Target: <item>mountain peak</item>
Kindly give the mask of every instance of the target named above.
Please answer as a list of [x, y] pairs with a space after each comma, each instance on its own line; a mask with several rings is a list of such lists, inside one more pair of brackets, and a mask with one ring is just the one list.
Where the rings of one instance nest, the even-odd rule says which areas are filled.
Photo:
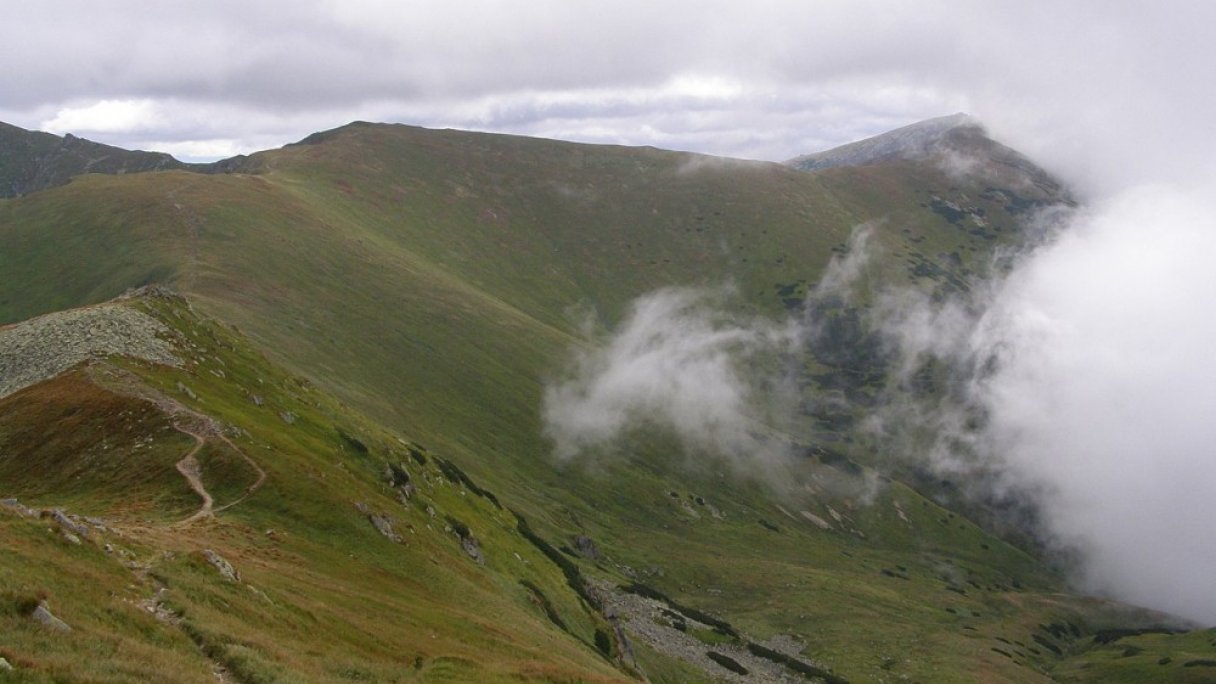
[[933, 118], [918, 122], [869, 138], [847, 144], [827, 150], [801, 156], [788, 160], [785, 164], [804, 170], [814, 170], [839, 166], [853, 166], [892, 161], [905, 161], [925, 159], [947, 147], [952, 133], [962, 130], [972, 134], [983, 134], [983, 128], [977, 120], [964, 112]]
[[61, 137], [50, 133], [27, 130], [0, 122], [0, 198], [18, 196], [67, 183], [73, 177], [86, 173], [116, 174], [185, 168], [189, 166], [164, 153], [127, 150], [91, 141], [68, 133]]

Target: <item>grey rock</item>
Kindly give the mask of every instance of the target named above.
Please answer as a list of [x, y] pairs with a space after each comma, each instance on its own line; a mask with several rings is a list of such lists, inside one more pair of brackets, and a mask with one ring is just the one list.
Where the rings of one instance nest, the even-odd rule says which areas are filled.
[[397, 543], [401, 543], [405, 540], [393, 529], [392, 521], [387, 517], [374, 514], [369, 514], [368, 519], [378, 532], [379, 532], [385, 537]]
[[35, 609], [31, 616], [35, 621], [51, 630], [62, 632], [69, 632], [73, 630], [68, 624], [51, 613], [47, 605], [46, 601], [41, 601]]
[[240, 580], [239, 574], [229, 562], [217, 553], [210, 549], [203, 550], [204, 557], [220, 572], [220, 574], [230, 581], [239, 582]]
[[471, 536], [461, 537], [461, 544], [462, 548], [470, 558], [480, 565], [484, 565], [485, 561], [484, 555], [477, 540]]
[[181, 362], [167, 338], [171, 335], [170, 329], [149, 315], [121, 303], [109, 303], [97, 306], [53, 313], [28, 320], [0, 330], [0, 398], [55, 376], [84, 361], [116, 355], [137, 358], [164, 365], [179, 366]]
[[13, 666], [8, 662], [6, 658], [0, 656], [0, 672], [10, 672], [14, 670]]
[[[782, 664], [759, 657], [739, 643], [725, 643], [715, 646], [713, 650], [743, 665], [750, 672], [744, 676], [727, 670], [706, 655], [706, 644], [685, 630], [689, 627], [709, 630], [711, 626], [683, 613], [665, 602], [621, 591], [610, 582], [592, 579], [589, 588], [593, 596], [598, 597], [604, 615], [611, 625], [625, 663], [629, 663], [634, 655], [633, 643], [642, 643], [659, 652], [702, 669], [711, 680], [725, 682], [791, 684], [808, 680], [785, 668]], [[781, 641], [775, 639], [762, 645], [807, 663], [806, 657], [800, 655], [801, 647], [789, 639]], [[684, 630], [672, 623], [677, 620], [684, 624]], [[743, 641], [754, 641], [743, 634]], [[788, 650], [793, 643], [792, 655]]]
[[60, 509], [53, 509], [49, 515], [59, 526], [64, 532], [81, 537], [87, 537], [89, 532], [88, 527], [75, 521], [74, 519], [66, 514]]
[[585, 535], [579, 535], [574, 538], [575, 550], [581, 555], [592, 560], [599, 560], [601, 556], [595, 544], [591, 538]]
[[176, 385], [179, 392], [185, 394], [189, 399], [193, 400], [197, 400], [198, 398], [195, 392], [190, 388], [181, 382], [179, 381]]
[[12, 510], [24, 517], [40, 517], [39, 511], [23, 505], [16, 498], [7, 498], [0, 501], [0, 505]]

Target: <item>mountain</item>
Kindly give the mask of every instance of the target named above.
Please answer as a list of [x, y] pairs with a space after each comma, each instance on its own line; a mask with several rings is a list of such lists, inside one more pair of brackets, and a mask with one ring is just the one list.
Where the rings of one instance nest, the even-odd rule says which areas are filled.
[[[814, 170], [665, 151], [359, 122], [239, 160], [217, 174], [186, 167], [143, 173], [73, 175], [69, 182], [0, 201], [0, 524], [0, 656], [29, 680], [434, 681], [883, 681], [1024, 681], [1202, 674], [1209, 638], [1147, 611], [1069, 594], [1066, 579], [1022, 529], [1003, 529], [985, 503], [954, 496], [955, 484], [891, 459], [860, 425], [891, 380], [881, 346], [862, 323], [867, 302], [824, 299], [815, 285], [861, 226], [871, 226], [877, 278], [939, 296], [965, 291], [988, 277], [996, 248], [1022, 245], [1036, 211], [1073, 202], [1057, 181], [975, 130], [951, 138], [964, 167], [933, 156]], [[610, 330], [626, 320], [636, 298], [671, 285], [721, 288], [733, 290], [732, 311], [773, 321], [814, 311], [826, 330], [794, 359], [800, 419], [778, 430], [801, 454], [778, 488], [754, 461], [739, 466], [681, 446], [668, 430], [644, 425], [590, 460], [557, 460], [543, 425], [542, 397], [578, 350], [593, 349], [584, 322]]]
[[190, 164], [181, 162], [166, 153], [127, 150], [91, 141], [68, 134], [62, 137], [39, 131], [29, 131], [0, 122], [0, 198], [14, 197], [65, 184], [75, 177], [87, 173], [120, 174], [167, 170], [190, 170], [202, 173], [223, 173], [241, 169], [245, 158], [240, 156], [208, 164]]
[[974, 174], [978, 164], [990, 174], [999, 173], [995, 179], [999, 185], [1012, 185], [1027, 180], [1052, 192], [1062, 192], [1058, 182], [1023, 155], [989, 138], [980, 122], [966, 114], [959, 113], [919, 122], [872, 137], [820, 152], [800, 156], [785, 162], [789, 166], [808, 171], [837, 167], [900, 163], [934, 164], [961, 176]]
[[97, 143], [70, 135], [62, 137], [47, 133], [28, 131], [0, 122], [0, 197], [14, 197], [68, 182], [72, 177], [89, 172], [116, 174], [122, 173], [185, 168], [183, 164], [167, 154], [151, 152], [129, 151]]
[[909, 161], [923, 160], [944, 149], [948, 149], [952, 141], [960, 136], [982, 134], [982, 128], [976, 120], [962, 112], [953, 115], [935, 118], [919, 122], [870, 138], [846, 144], [829, 150], [800, 156], [785, 162], [791, 166], [804, 170], [812, 170], [842, 166], [855, 166], [896, 160]]

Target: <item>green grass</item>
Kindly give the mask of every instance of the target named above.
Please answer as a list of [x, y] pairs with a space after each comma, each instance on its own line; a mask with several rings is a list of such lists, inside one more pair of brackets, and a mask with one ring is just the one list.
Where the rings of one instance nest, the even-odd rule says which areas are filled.
[[[418, 491], [408, 508], [394, 499], [383, 476], [386, 462], [409, 460], [400, 437], [381, 429], [296, 378], [275, 369], [230, 331], [196, 317], [175, 300], [152, 300], [147, 307], [182, 334], [188, 359], [182, 370], [125, 364], [166, 394], [233, 427], [233, 442], [268, 472], [266, 484], [251, 497], [209, 521], [182, 528], [171, 525], [198, 505], [162, 505], [137, 499], [152, 463], [168, 467], [193, 445], [149, 405], [114, 394], [79, 371], [14, 395], [2, 415], [11, 422], [28, 419], [18, 444], [42, 442], [43, 448], [24, 455], [45, 469], [13, 471], [0, 484], [28, 504], [62, 505], [72, 513], [102, 515], [115, 530], [74, 547], [34, 521], [3, 519], [13, 529], [27, 529], [28, 545], [19, 534], [4, 535], [6, 586], [23, 588], [23, 595], [50, 591], [53, 607], [69, 622], [84, 624], [118, 598], [101, 601], [58, 587], [71, 578], [52, 573], [55, 585], [37, 584], [47, 546], [72, 556], [49, 565], [105, 574], [93, 583], [98, 593], [125, 587], [126, 603], [153, 596], [156, 585], [167, 587], [166, 602], [183, 620], [180, 629], [161, 627], [128, 636], [134, 650], [159, 650], [167, 632], [182, 653], [158, 653], [159, 668], [179, 668], [183, 679], [198, 670], [200, 653], [222, 664], [243, 681], [339, 680], [364, 671], [374, 680], [399, 680], [404, 663], [422, 662], [416, 674], [425, 681], [451, 671], [448, 661], [466, 663], [462, 671], [490, 680], [515, 678], [617, 680], [621, 677], [589, 647], [599, 622], [566, 587], [560, 571], [515, 531], [515, 516], [445, 478], [433, 457], [426, 467], [410, 464]], [[79, 425], [29, 417], [30, 396], [57, 392], [55, 410], [72, 410], [72, 416], [115, 418], [114, 403], [146, 419], [125, 429], [133, 442], [155, 446], [132, 451], [122, 466], [94, 472], [85, 465], [64, 470]], [[29, 673], [51, 677], [66, 667], [72, 678], [103, 677], [108, 668], [124, 672], [120, 679], [148, 678], [127, 671], [139, 658], [124, 651], [88, 657], [83, 642], [63, 642], [63, 662], [39, 650], [37, 642], [15, 641], [9, 658]], [[226, 446], [211, 439], [198, 456], [218, 506], [238, 496], [252, 479], [252, 470]], [[486, 566], [473, 564], [444, 525], [445, 516], [464, 521], [486, 554]], [[151, 564], [150, 578], [141, 581], [122, 565], [130, 557], [99, 548], [106, 542], [125, 549], [132, 533], [142, 542], [136, 557]], [[376, 533], [355, 503], [393, 517], [405, 544], [394, 544]], [[243, 583], [225, 582], [202, 556], [203, 548], [214, 549], [236, 566]], [[543, 592], [567, 629], [558, 629], [520, 586], [522, 579]], [[355, 450], [334, 428], [337, 423], [359, 434], [368, 451]], [[252, 402], [245, 387], [256, 386], [264, 405]], [[183, 489], [184, 481], [177, 479], [152, 485]], [[287, 410], [296, 416], [290, 425], [279, 417]], [[105, 634], [119, 628], [84, 627]], [[29, 620], [16, 614], [9, 621], [24, 624]], [[95, 480], [75, 484], [82, 474]], [[27, 430], [43, 429], [36, 440]]]
[[[925, 167], [883, 166], [808, 174], [769, 164], [721, 162], [679, 153], [359, 124], [328, 134], [326, 141], [256, 155], [260, 175], [201, 176], [184, 172], [77, 178], [71, 185], [0, 203], [0, 323], [100, 300], [151, 280], [169, 283], [187, 298], [150, 298], [137, 302], [181, 334], [187, 364], [176, 370], [119, 362], [165, 395], [230, 427], [233, 443], [268, 472], [265, 485], [247, 500], [186, 532], [163, 527], [199, 505], [171, 465], [192, 442], [152, 413], [131, 432], [151, 446], [123, 442], [130, 464], [96, 469], [85, 448], [97, 440], [35, 411], [56, 411], [54, 401], [0, 400], [0, 438], [29, 452], [25, 460], [0, 458], [0, 492], [151, 525], [145, 551], [184, 621], [182, 629], [131, 632], [141, 648], [159, 649], [171, 666], [194, 674], [205, 651], [247, 680], [614, 680], [629, 676], [599, 655], [595, 634], [605, 625], [550, 558], [521, 533], [513, 509], [554, 549], [587, 533], [606, 557], [599, 562], [569, 560], [584, 574], [647, 583], [686, 606], [722, 618], [756, 641], [787, 633], [807, 644], [803, 654], [854, 681], [903, 676], [926, 681], [1035, 681], [1056, 664], [1049, 656], [1018, 663], [991, 650], [1002, 635], [1092, 611], [1090, 604], [1062, 595], [1064, 583], [1038, 560], [896, 481], [869, 503], [797, 491], [775, 496], [762, 475], [683, 455], [669, 435], [641, 431], [593, 466], [555, 463], [540, 429], [540, 393], [581, 340], [574, 310], [590, 306], [605, 327], [619, 321], [631, 299], [663, 285], [736, 285], [742, 309], [776, 318], [785, 315], [784, 293], [804, 294], [859, 224], [873, 223], [880, 256], [866, 288], [883, 278], [936, 290], [983, 273], [994, 245], [1016, 241], [1013, 213], [978, 182], [959, 182]], [[205, 483], [221, 505], [241, 497], [255, 473], [230, 447], [212, 439], [199, 455]], [[72, 378], [91, 393], [82, 416], [110, 427], [115, 399], [77, 374], [24, 392], [48, 395]], [[31, 540], [5, 563], [14, 585], [36, 588], [41, 548]], [[985, 211], [991, 240], [933, 209], [934, 196]], [[639, 661], [657, 681], [685, 679], [688, 668], [637, 644]], [[383, 478], [387, 462], [406, 464], [419, 491], [405, 508]], [[225, 584], [199, 554], [210, 547], [234, 563], [246, 585]], [[405, 544], [394, 544], [377, 533], [354, 504], [393, 518]], [[471, 562], [445, 519], [466, 525], [486, 555], [485, 567]], [[454, 463], [503, 507], [443, 474], [436, 456]], [[883, 465], [883, 456], [860, 438], [841, 449], [859, 463]], [[14, 645], [35, 671], [51, 676], [58, 662]], [[791, 475], [849, 476], [808, 458]], [[137, 656], [115, 655], [87, 667], [134, 666]], [[127, 573], [107, 557], [88, 556], [100, 572]], [[415, 443], [431, 455], [424, 467], [408, 456]], [[824, 531], [801, 515], [804, 510], [832, 523]]]

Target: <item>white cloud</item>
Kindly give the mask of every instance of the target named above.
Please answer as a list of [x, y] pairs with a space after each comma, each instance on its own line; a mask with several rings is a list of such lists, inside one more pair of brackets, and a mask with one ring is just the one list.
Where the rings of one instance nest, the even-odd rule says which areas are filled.
[[617, 330], [607, 340], [578, 354], [567, 377], [547, 387], [543, 410], [547, 433], [559, 458], [571, 458], [585, 452], [605, 449], [636, 428], [648, 426], [671, 430], [692, 457], [718, 456], [738, 466], [773, 466], [787, 453], [784, 441], [771, 437], [774, 410], [784, 410], [779, 384], [756, 372], [755, 365], [791, 349], [797, 338], [798, 328], [730, 313], [730, 291], [713, 292], [682, 288], [667, 288], [637, 299]]
[[157, 123], [157, 104], [150, 99], [127, 100], [110, 100], [106, 99], [83, 106], [67, 107], [59, 110], [54, 117], [41, 123], [42, 130], [58, 134], [71, 133], [128, 133], [154, 127]]
[[1002, 453], [1006, 471], [1013, 478], [1038, 488], [1051, 532], [1085, 551], [1084, 579], [1088, 587], [1216, 625], [1216, 598], [1210, 593], [1210, 578], [1197, 569], [1216, 564], [1216, 539], [1207, 525], [1216, 513], [1216, 382], [1216, 355], [1216, 280], [1207, 257], [1216, 252], [1216, 222], [1211, 193], [1198, 196], [1159, 186], [1138, 188], [1100, 202], [1079, 217], [1061, 237], [1017, 272], [991, 311], [999, 334], [988, 341], [1006, 346], [1001, 369], [987, 384], [987, 400], [992, 410], [991, 437]]
[[[934, 115], [968, 109], [988, 122], [998, 134], [1064, 168], [1094, 176], [1123, 173], [1106, 147], [1151, 155], [1180, 128], [1200, 131], [1212, 106], [1212, 65], [1205, 31], [1216, 15], [1211, 3], [1128, 4], [1027, 2], [1010, 9], [997, 5], [881, 2], [649, 3], [631, 1], [600, 5], [546, 1], [522, 5], [490, 1], [466, 3], [361, 1], [160, 3], [49, 0], [12, 7], [0, 31], [8, 56], [0, 82], [13, 123], [35, 127], [49, 110], [87, 108], [108, 101], [197, 102], [228, 114], [216, 122], [221, 138], [285, 142], [311, 134], [310, 121], [337, 126], [368, 112], [382, 118], [426, 125], [460, 125], [549, 136], [586, 129], [611, 129], [613, 140], [756, 158], [783, 159]], [[709, 124], [686, 134], [687, 109], [706, 111]], [[282, 118], [275, 130], [250, 131], [245, 118]], [[163, 140], [190, 140], [195, 133], [185, 126]], [[483, 117], [457, 114], [488, 108]]]

